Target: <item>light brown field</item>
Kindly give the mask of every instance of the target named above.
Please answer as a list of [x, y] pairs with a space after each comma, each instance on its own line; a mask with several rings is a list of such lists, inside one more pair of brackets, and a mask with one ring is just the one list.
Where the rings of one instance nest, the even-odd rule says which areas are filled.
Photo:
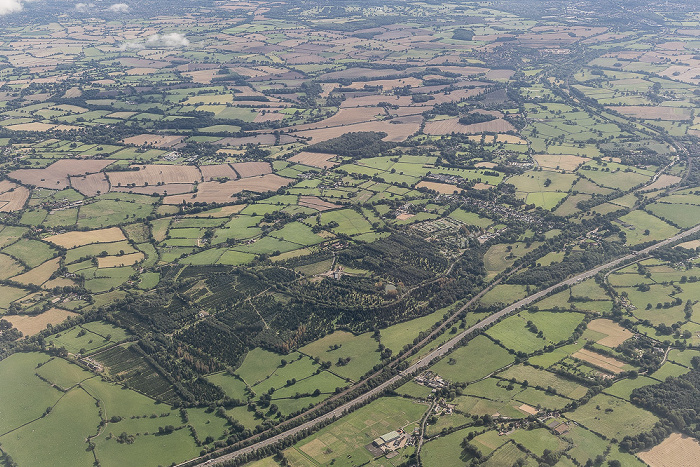
[[467, 125], [460, 124], [457, 118], [452, 119], [448, 119], [428, 122], [426, 123], [424, 133], [432, 135], [445, 135], [453, 133], [476, 134], [486, 132], [499, 133], [503, 133], [516, 130], [510, 123], [502, 119], [498, 119], [486, 122]]
[[643, 188], [643, 191], [648, 191], [665, 188], [669, 186], [679, 183], [681, 181], [681, 177], [676, 176], [667, 174], [661, 174], [655, 182]]
[[533, 156], [538, 165], [542, 167], [558, 170], [574, 171], [577, 168], [582, 164], [590, 160], [589, 158], [571, 155], [560, 155], [538, 154]]
[[298, 136], [309, 137], [314, 143], [328, 140], [350, 132], [364, 132], [369, 131], [386, 132], [388, 136], [383, 139], [389, 141], [398, 142], [406, 140], [409, 136], [417, 132], [420, 127], [422, 116], [414, 116], [404, 117], [392, 120], [393, 124], [388, 121], [382, 121], [368, 122], [329, 128], [317, 129], [301, 131], [297, 133]]
[[695, 249], [699, 247], [700, 247], [700, 240], [690, 240], [692, 241], [685, 242], [678, 245], [680, 247], [688, 249]]
[[111, 160], [69, 159], [61, 159], [43, 169], [20, 169], [9, 173], [8, 176], [19, 181], [24, 184], [53, 189], [62, 189], [69, 186], [69, 175], [81, 175], [99, 172], [115, 161]]
[[14, 259], [8, 255], [0, 253], [0, 280], [8, 279], [9, 278], [24, 271], [24, 267]]
[[475, 164], [475, 167], [480, 168], [492, 168], [497, 166], [497, 164], [492, 162], [487, 162], [483, 161], [485, 162], [479, 162]]
[[311, 208], [319, 211], [323, 211], [333, 209], [340, 207], [340, 206], [323, 200], [317, 197], [313, 196], [300, 196], [298, 203], [298, 205], [305, 207]]
[[106, 268], [126, 266], [130, 266], [144, 259], [144, 254], [141, 252], [137, 252], [118, 256], [109, 256], [97, 258], [98, 264], [98, 268]]
[[623, 115], [636, 117], [646, 119], [656, 119], [672, 121], [677, 121], [688, 120], [690, 117], [690, 109], [670, 107], [654, 106], [610, 106], [606, 108], [616, 111]]
[[81, 176], [69, 176], [71, 186], [84, 195], [90, 197], [103, 193], [107, 193], [110, 188], [109, 182], [104, 173], [97, 173]]
[[20, 210], [23, 208], [29, 196], [30, 192], [27, 188], [7, 180], [0, 181], [0, 212], [10, 212]]
[[405, 78], [402, 78], [386, 80], [380, 80], [366, 81], [354, 82], [347, 87], [360, 90], [363, 89], [365, 85], [370, 86], [381, 86], [385, 90], [389, 90], [405, 86], [416, 87], [422, 85], [422, 81], [420, 79], [413, 77], [409, 77]]
[[377, 116], [384, 115], [384, 110], [377, 107], [354, 107], [352, 108], [341, 108], [337, 113], [330, 117], [317, 122], [301, 125], [294, 126], [294, 130], [301, 131], [315, 129], [327, 128], [350, 125], [366, 122], [372, 122], [377, 121]]
[[188, 184], [201, 181], [202, 177], [200, 172], [197, 167], [180, 165], [136, 165], [137, 170], [114, 172], [107, 172], [112, 187], [124, 187], [131, 184], [138, 186], [154, 186], [160, 184]]
[[60, 258], [55, 258], [44, 263], [23, 274], [14, 277], [13, 281], [28, 285], [30, 284], [41, 285], [50, 279], [51, 275], [57, 270], [59, 266]]
[[123, 140], [123, 144], [130, 144], [138, 146], [150, 145], [156, 147], [167, 148], [172, 147], [182, 142], [185, 138], [184, 136], [166, 135], [143, 134], [127, 138]]
[[239, 174], [241, 178], [245, 178], [263, 175], [272, 173], [272, 169], [271, 165], [267, 162], [241, 162], [239, 163], [232, 163], [231, 166], [235, 171], [235, 172]]
[[108, 243], [126, 240], [122, 231], [117, 227], [111, 227], [111, 228], [88, 231], [72, 231], [48, 237], [43, 239], [59, 246], [69, 249], [89, 244], [98, 243]]
[[281, 177], [275, 174], [267, 174], [262, 176], [245, 178], [224, 182], [204, 182], [199, 184], [197, 193], [186, 194], [167, 196], [164, 200], [164, 204], [180, 204], [183, 202], [191, 203], [198, 202], [210, 203], [214, 202], [221, 203], [227, 203], [232, 202], [234, 196], [244, 191], [248, 191], [260, 193], [267, 191], [273, 191], [289, 184], [292, 180], [287, 178]]
[[47, 131], [52, 129], [57, 126], [54, 124], [49, 124], [38, 122], [30, 122], [28, 123], [22, 123], [8, 126], [7, 128], [14, 131], [33, 131], [42, 132]]
[[438, 193], [445, 194], [452, 194], [456, 191], [461, 191], [461, 189], [454, 185], [435, 182], [425, 181], [420, 181], [416, 186], [416, 188], [427, 188], [431, 190], [437, 191]]
[[[381, 102], [387, 102], [402, 107], [406, 107], [412, 105], [412, 101], [410, 96], [398, 96], [368, 95], [369, 96], [352, 97], [347, 99], [341, 103], [341, 108], [362, 107], [376, 107]], [[428, 101], [430, 102], [434, 104], [434, 101]]]
[[327, 168], [332, 167], [338, 164], [337, 162], [328, 161], [336, 156], [335, 154], [319, 153], [314, 153], [303, 151], [288, 159], [288, 161], [310, 166], [321, 168]]
[[498, 134], [497, 137], [497, 141], [499, 142], [503, 142], [513, 144], [527, 144], [527, 141], [519, 137], [519, 136], [507, 134]]
[[679, 433], [672, 433], [668, 438], [650, 450], [638, 452], [637, 456], [651, 467], [683, 467], [695, 465], [700, 465], [700, 443], [695, 439]]
[[596, 342], [600, 344], [612, 348], [619, 346], [623, 342], [632, 336], [633, 334], [613, 321], [608, 319], [596, 319], [587, 324], [587, 328], [607, 335]]
[[140, 75], [148, 75], [156, 73], [160, 70], [156, 68], [138, 67], [136, 68], [132, 68], [128, 70], [126, 70], [126, 74], [131, 76]]
[[584, 349], [580, 349], [580, 350], [571, 355], [573, 357], [591, 364], [594, 366], [615, 374], [619, 374], [623, 371], [622, 368], [625, 364], [622, 362], [613, 358], [609, 357]]
[[518, 409], [524, 412], [532, 415], [536, 415], [539, 411], [537, 409], [531, 406], [526, 404], [522, 404], [522, 405], [518, 407]]
[[159, 194], [157, 195], [178, 194], [187, 193], [193, 191], [194, 184], [179, 183], [175, 184], [169, 184], [133, 187], [112, 187], [111, 192], [118, 192], [142, 194], [146, 195]]
[[204, 181], [210, 181], [219, 178], [223, 178], [234, 179], [238, 178], [237, 173], [233, 170], [229, 164], [219, 164], [215, 165], [204, 165], [199, 167], [200, 171], [202, 174]]
[[2, 318], [12, 323], [15, 328], [22, 332], [24, 336], [30, 336], [36, 334], [46, 328], [47, 324], [55, 325], [60, 323], [70, 316], [75, 316], [78, 314], [72, 312], [56, 308], [52, 308], [41, 314], [36, 316], [20, 315], [7, 315]]
[[407, 220], [413, 217], [415, 217], [415, 214], [407, 213], [403, 213], [396, 216], [397, 221], [398, 220]]

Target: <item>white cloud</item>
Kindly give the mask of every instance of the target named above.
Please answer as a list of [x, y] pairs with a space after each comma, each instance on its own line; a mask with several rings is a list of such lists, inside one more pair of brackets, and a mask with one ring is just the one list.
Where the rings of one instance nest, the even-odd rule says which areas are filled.
[[117, 4], [113, 4], [107, 8], [108, 11], [118, 13], [125, 13], [129, 11], [130, 9], [129, 5], [124, 3], [115, 3]]
[[76, 4], [75, 5], [75, 9], [79, 12], [83, 13], [87, 12], [95, 6], [95, 4], [93, 3], [78, 3]]
[[191, 43], [183, 34], [177, 33], [162, 34], [164, 35], [155, 34], [147, 38], [145, 42], [133, 41], [122, 42], [119, 47], [120, 51], [135, 50], [140, 50], [149, 47], [156, 48], [160, 47], [173, 48], [187, 47]]
[[156, 47], [160, 46], [177, 48], [178, 47], [185, 47], [189, 45], [190, 41], [183, 35], [179, 33], [170, 33], [168, 34], [160, 35], [156, 34], [151, 36], [147, 39], [147, 45]]
[[0, 0], [0, 15], [5, 15], [11, 13], [17, 12], [22, 10], [23, 6], [22, 4], [22, 0]]

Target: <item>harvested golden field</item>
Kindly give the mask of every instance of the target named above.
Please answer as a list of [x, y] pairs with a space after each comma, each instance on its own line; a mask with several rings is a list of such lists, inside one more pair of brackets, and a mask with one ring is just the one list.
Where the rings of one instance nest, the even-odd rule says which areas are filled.
[[442, 194], [452, 194], [456, 191], [461, 191], [461, 189], [455, 185], [426, 181], [420, 181], [416, 186], [416, 188], [425, 188], [436, 191]]
[[249, 191], [259, 193], [269, 191], [274, 191], [289, 184], [293, 180], [273, 174], [267, 174], [262, 176], [245, 178], [224, 182], [204, 182], [199, 184], [197, 193], [175, 195], [167, 196], [164, 200], [164, 204], [179, 204], [183, 202], [192, 203], [197, 202], [212, 203], [210, 202], [227, 203], [234, 201], [234, 196], [244, 191]]
[[126, 240], [122, 230], [117, 227], [87, 231], [72, 231], [48, 237], [43, 239], [59, 246], [69, 249], [84, 245], [96, 243], [108, 243]]
[[103, 193], [107, 193], [110, 188], [110, 183], [103, 172], [79, 176], [69, 176], [71, 186], [84, 195], [90, 197]]
[[189, 184], [202, 181], [202, 177], [198, 168], [193, 166], [173, 165], [138, 165], [130, 167], [138, 170], [134, 170], [115, 172], [106, 172], [113, 187], [125, 187], [129, 185], [142, 186], [151, 186], [169, 184]]
[[54, 258], [38, 266], [23, 274], [13, 277], [13, 281], [27, 285], [32, 284], [37, 285], [41, 285], [50, 279], [52, 274], [59, 268], [60, 258]]
[[522, 405], [518, 407], [518, 409], [524, 412], [532, 415], [536, 415], [539, 411], [537, 409], [531, 406], [526, 404], [522, 404]]
[[417, 87], [423, 85], [422, 80], [414, 77], [406, 77], [397, 79], [365, 81], [355, 82], [346, 87], [354, 89], [361, 90], [366, 86], [380, 86], [384, 90], [391, 90], [400, 87], [408, 86], [413, 87]]
[[497, 137], [497, 141], [499, 142], [503, 142], [513, 144], [527, 144], [527, 141], [519, 137], [519, 136], [507, 134], [498, 134]]
[[360, 123], [377, 121], [377, 117], [385, 115], [384, 109], [376, 107], [355, 107], [351, 108], [341, 108], [337, 113], [330, 117], [313, 123], [298, 125], [292, 128], [298, 131], [327, 128], [350, 125]]
[[572, 155], [560, 155], [540, 154], [536, 154], [532, 156], [539, 166], [549, 169], [560, 170], [573, 171], [579, 167], [582, 164], [590, 160], [589, 158]]
[[614, 374], [618, 374], [622, 372], [622, 369], [625, 363], [610, 357], [605, 356], [585, 349], [581, 349], [573, 354], [572, 357], [573, 357], [586, 362], [598, 368]]
[[637, 456], [651, 467], [678, 467], [695, 466], [700, 465], [700, 443], [695, 439], [679, 433], [672, 433], [669, 437], [660, 444], [654, 447], [650, 450], [638, 452]]
[[338, 164], [338, 162], [332, 162], [329, 160], [337, 156], [335, 154], [319, 153], [314, 153], [303, 151], [288, 159], [288, 161], [310, 166], [321, 168], [327, 168], [332, 167]]
[[368, 131], [385, 132], [389, 135], [383, 139], [386, 141], [391, 141], [398, 142], [403, 141], [419, 130], [422, 119], [420, 115], [399, 118], [389, 121], [377, 121], [361, 123], [336, 127], [301, 131], [295, 134], [304, 137], [309, 137], [315, 143], [334, 138], [350, 132], [364, 132]]
[[71, 159], [61, 159], [42, 169], [20, 169], [9, 173], [8, 176], [19, 181], [24, 184], [53, 189], [62, 189], [69, 186], [69, 175], [83, 175], [99, 172], [115, 161], [111, 160]]
[[236, 179], [238, 177], [237, 173], [233, 170], [229, 164], [218, 164], [216, 165], [204, 165], [199, 167], [201, 173], [203, 177], [204, 181], [211, 181], [220, 178]]
[[464, 125], [459, 122], [457, 118], [449, 119], [427, 122], [425, 126], [424, 133], [432, 135], [445, 135], [453, 133], [473, 134], [477, 134], [485, 132], [498, 133], [503, 133], [517, 130], [510, 123], [503, 119], [498, 119], [487, 122], [479, 123], [468, 125]]
[[677, 121], [688, 120], [690, 117], [690, 109], [673, 107], [651, 106], [608, 106], [607, 108], [618, 112], [623, 115], [646, 119], [656, 119], [672, 121]]
[[143, 134], [123, 139], [123, 144], [130, 144], [138, 146], [142, 146], [147, 145], [156, 147], [167, 148], [172, 147], [182, 142], [185, 138], [184, 136], [170, 135]]
[[682, 178], [677, 176], [666, 174], [661, 174], [653, 184], [643, 187], [643, 191], [648, 191], [665, 188], [671, 186], [680, 182]]
[[38, 122], [31, 122], [27, 123], [22, 123], [8, 126], [7, 128], [14, 131], [31, 131], [42, 132], [50, 130], [57, 126], [54, 124], [49, 124]]
[[97, 259], [98, 263], [98, 268], [106, 268], [126, 266], [130, 266], [144, 259], [144, 254], [141, 252], [137, 252], [118, 256], [111, 256], [101, 257]]
[[272, 169], [271, 165], [267, 162], [240, 162], [238, 163], [232, 163], [231, 166], [240, 177], [241, 178], [245, 178], [263, 175], [272, 173]]
[[606, 335], [607, 336], [597, 341], [600, 344], [612, 348], [616, 347], [633, 335], [630, 331], [622, 327], [613, 321], [608, 319], [595, 319], [588, 324], [587, 328]]
[[12, 323], [13, 327], [22, 332], [24, 336], [31, 336], [45, 329], [47, 324], [55, 325], [61, 323], [67, 318], [73, 316], [77, 316], [77, 314], [72, 312], [56, 308], [52, 308], [39, 315], [7, 315], [2, 318]]
[[9, 181], [8, 180], [0, 181], [0, 212], [10, 212], [20, 210], [23, 208], [30, 193], [27, 188]]
[[298, 203], [298, 205], [305, 207], [311, 208], [319, 211], [323, 211], [333, 209], [340, 207], [340, 206], [323, 200], [317, 197], [313, 196], [300, 196]]

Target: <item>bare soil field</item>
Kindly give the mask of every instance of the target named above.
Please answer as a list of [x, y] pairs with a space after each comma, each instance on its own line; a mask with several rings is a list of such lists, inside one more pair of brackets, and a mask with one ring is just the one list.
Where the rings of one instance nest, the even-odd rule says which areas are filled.
[[115, 161], [111, 160], [69, 159], [61, 159], [43, 169], [20, 169], [9, 173], [8, 176], [19, 181], [24, 184], [53, 189], [62, 189], [68, 187], [70, 182], [68, 175], [74, 175], [75, 176], [99, 172]]
[[327, 168], [332, 167], [338, 164], [338, 162], [334, 162], [328, 161], [336, 156], [335, 154], [319, 153], [314, 153], [303, 151], [288, 159], [288, 161], [310, 166], [321, 168]]
[[95, 173], [82, 176], [73, 176], [69, 177], [71, 186], [84, 195], [90, 197], [95, 196], [99, 194], [108, 192], [110, 188], [109, 182], [104, 173]]
[[449, 119], [427, 122], [425, 126], [424, 133], [432, 135], [445, 135], [453, 133], [476, 134], [486, 132], [499, 133], [503, 133], [516, 130], [510, 123], [503, 119], [498, 119], [487, 122], [465, 125], [459, 123], [458, 118]]
[[186, 136], [166, 135], [143, 134], [124, 139], [123, 144], [130, 144], [138, 146], [142, 146], [146, 145], [164, 148], [170, 148], [182, 142]]
[[608, 335], [596, 342], [600, 344], [612, 348], [616, 347], [633, 335], [631, 332], [609, 319], [594, 319], [588, 325], [586, 328]]
[[9, 181], [8, 180], [0, 181], [0, 212], [10, 212], [19, 210], [23, 208], [30, 193], [27, 188]]
[[211, 181], [220, 178], [236, 179], [238, 177], [237, 173], [233, 170], [229, 164], [218, 164], [216, 165], [204, 165], [199, 167], [200, 171], [202, 174], [204, 181]]
[[539, 154], [540, 155], [532, 155], [538, 165], [544, 168], [559, 170], [573, 171], [582, 164], [590, 160], [589, 158], [571, 155], [561, 155]]
[[241, 178], [245, 178], [263, 175], [272, 173], [272, 169], [271, 165], [267, 162], [241, 162], [239, 163], [232, 163], [231, 166], [235, 171]]
[[684, 467], [694, 465], [700, 465], [700, 443], [695, 439], [679, 433], [672, 433], [669, 437], [660, 444], [650, 450], [638, 452], [637, 456], [651, 467]]
[[602, 355], [585, 349], [582, 349], [571, 355], [573, 357], [591, 364], [594, 366], [614, 374], [618, 374], [622, 372], [622, 369], [625, 364], [622, 362], [613, 358]]
[[350, 108], [341, 108], [335, 115], [320, 121], [303, 125], [298, 125], [293, 128], [299, 131], [314, 129], [326, 128], [349, 125], [365, 122], [369, 122], [376, 121], [378, 115], [384, 115], [384, 109], [376, 107], [372, 108], [364, 107], [354, 107]]
[[137, 186], [149, 186], [161, 184], [187, 184], [201, 181], [202, 177], [200, 171], [195, 166], [169, 165], [140, 165], [131, 167], [139, 170], [122, 171], [118, 172], [106, 172], [113, 187], [123, 187], [133, 184]]
[[539, 412], [536, 408], [526, 404], [522, 404], [522, 405], [518, 407], [518, 409], [524, 412], [533, 415], [535, 415]]
[[461, 189], [455, 185], [426, 181], [420, 181], [416, 186], [416, 188], [427, 188], [431, 190], [437, 191], [438, 193], [445, 194], [452, 194], [456, 191], [460, 191]]
[[619, 112], [619, 113], [625, 115], [645, 119], [656, 119], [672, 121], [680, 121], [690, 119], [690, 109], [670, 107], [654, 106], [610, 106], [606, 108]]
[[22, 332], [24, 336], [31, 336], [45, 329], [47, 324], [55, 325], [60, 323], [70, 316], [76, 316], [76, 313], [56, 308], [52, 308], [47, 311], [39, 315], [32, 316], [26, 315], [9, 315], [2, 317], [12, 323], [13, 327]]
[[400, 96], [400, 97], [376, 95], [370, 95], [368, 96], [352, 97], [347, 99], [341, 103], [341, 108], [362, 107], [377, 107], [380, 102], [387, 102], [402, 107], [407, 107], [412, 105], [412, 100], [410, 96]]
[[102, 257], [98, 258], [98, 268], [109, 268], [114, 267], [129, 266], [134, 264], [144, 259], [144, 254], [141, 252], [137, 252], [118, 256], [110, 256]]
[[183, 202], [193, 203], [196, 202], [204, 202], [209, 203], [213, 202], [224, 203], [232, 202], [235, 195], [245, 191], [258, 192], [273, 191], [289, 184], [293, 180], [273, 174], [267, 174], [262, 176], [245, 178], [224, 182], [204, 182], [199, 184], [197, 193], [167, 196], [164, 200], [164, 204], [179, 204]]
[[300, 196], [298, 203], [298, 205], [322, 211], [333, 209], [340, 207], [340, 206], [323, 200], [317, 197], [313, 196]]
[[117, 227], [111, 227], [111, 228], [87, 231], [72, 231], [48, 237], [43, 239], [59, 246], [69, 249], [84, 245], [96, 243], [108, 243], [126, 240], [122, 230]]

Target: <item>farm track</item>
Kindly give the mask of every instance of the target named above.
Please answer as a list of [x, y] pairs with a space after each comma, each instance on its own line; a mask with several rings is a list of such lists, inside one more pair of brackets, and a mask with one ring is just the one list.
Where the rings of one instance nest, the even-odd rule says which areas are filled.
[[[592, 277], [601, 272], [618, 266], [622, 263], [630, 261], [691, 235], [700, 232], [700, 224], [636, 252], [616, 259], [569, 278], [520, 300], [489, 316], [458, 334], [445, 343], [434, 349], [404, 370], [391, 378], [327, 413], [271, 437], [222, 456], [197, 464], [202, 466], [219, 464], [245, 454], [249, 454], [261, 448], [268, 447], [289, 437], [314, 428], [323, 423], [333, 421], [348, 413], [359, 405], [366, 403], [406, 377], [430, 366], [433, 361], [444, 356], [453, 349], [458, 346], [461, 341], [472, 333], [488, 327], [503, 318], [522, 308], [527, 306], [553, 292], [560, 287], [570, 286]], [[461, 308], [460, 312], [465, 309], [476, 300], [480, 299], [484, 293], [496, 284], [495, 281], [492, 285], [473, 298]], [[417, 347], [432, 337], [444, 326], [457, 316], [458, 312], [447, 320], [429, 336], [416, 346]], [[405, 357], [391, 363], [395, 364], [405, 359]], [[196, 458], [188, 462], [196, 461]]]

